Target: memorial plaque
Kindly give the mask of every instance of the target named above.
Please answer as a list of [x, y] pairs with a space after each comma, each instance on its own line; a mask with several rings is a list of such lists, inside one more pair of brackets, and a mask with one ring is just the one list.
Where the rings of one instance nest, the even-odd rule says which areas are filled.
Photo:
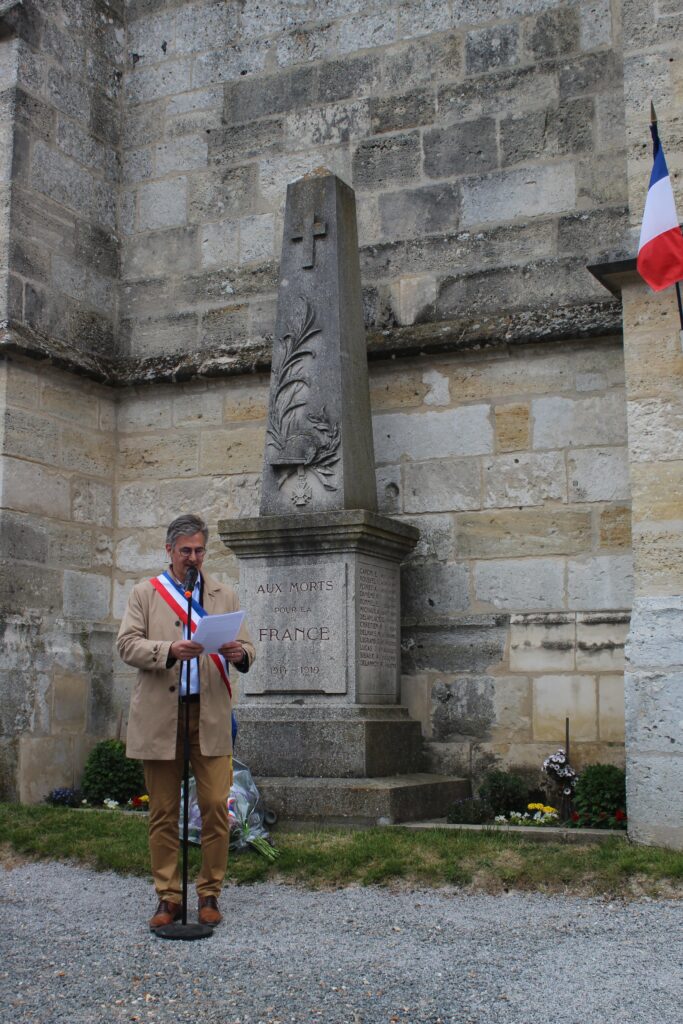
[[302, 563], [291, 566], [248, 566], [243, 570], [244, 606], [248, 609], [249, 623], [256, 649], [256, 659], [253, 668], [242, 680], [244, 694], [345, 694], [347, 689], [347, 618], [346, 614], [347, 572], [345, 562]]
[[399, 659], [400, 615], [399, 598], [399, 571], [396, 565], [362, 559], [358, 563], [356, 584], [357, 606], [357, 616], [358, 694], [364, 699], [390, 694], [396, 699]]

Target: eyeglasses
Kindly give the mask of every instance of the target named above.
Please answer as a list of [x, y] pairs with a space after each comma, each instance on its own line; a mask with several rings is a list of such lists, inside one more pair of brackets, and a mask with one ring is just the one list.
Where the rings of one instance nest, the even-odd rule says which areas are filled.
[[180, 555], [184, 557], [188, 557], [193, 554], [197, 557], [203, 557], [207, 551], [205, 547], [190, 548], [192, 547], [183, 547], [178, 549]]

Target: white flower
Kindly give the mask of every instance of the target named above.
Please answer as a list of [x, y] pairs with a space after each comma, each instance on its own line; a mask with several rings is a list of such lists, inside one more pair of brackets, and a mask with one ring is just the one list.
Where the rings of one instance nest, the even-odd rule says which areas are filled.
[[103, 802], [105, 806], [109, 809], [114, 809], [119, 806], [119, 802], [115, 800], [109, 798], [105, 798]]

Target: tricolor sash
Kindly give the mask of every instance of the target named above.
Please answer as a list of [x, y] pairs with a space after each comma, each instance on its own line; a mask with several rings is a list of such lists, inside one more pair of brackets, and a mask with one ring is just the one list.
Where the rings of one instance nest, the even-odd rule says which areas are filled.
[[[182, 622], [187, 628], [187, 600], [182, 586], [174, 580], [168, 572], [165, 572], [150, 580], [151, 584]], [[208, 655], [214, 663], [224, 682], [232, 700], [232, 694], [227, 663], [223, 656], [217, 653], [213, 653]], [[193, 598], [191, 606], [191, 614], [190, 629], [193, 634], [196, 629], [199, 620], [208, 614]]]

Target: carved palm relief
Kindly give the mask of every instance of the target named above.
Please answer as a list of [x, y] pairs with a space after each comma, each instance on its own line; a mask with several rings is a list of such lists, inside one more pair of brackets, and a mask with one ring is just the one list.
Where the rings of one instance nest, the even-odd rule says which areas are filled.
[[339, 462], [340, 431], [338, 423], [331, 422], [323, 405], [318, 412], [309, 408], [310, 379], [304, 369], [306, 361], [315, 359], [316, 353], [313, 347], [322, 328], [315, 326], [316, 314], [309, 301], [301, 298], [301, 312], [284, 336], [278, 340], [277, 362], [274, 366], [271, 388], [272, 398], [267, 431], [267, 444], [270, 449], [269, 464], [279, 473], [278, 480], [279, 489], [293, 474], [297, 476], [292, 492], [292, 502], [298, 506], [307, 505], [314, 493], [307, 478], [308, 472], [317, 478], [326, 490], [337, 490], [335, 465]]

